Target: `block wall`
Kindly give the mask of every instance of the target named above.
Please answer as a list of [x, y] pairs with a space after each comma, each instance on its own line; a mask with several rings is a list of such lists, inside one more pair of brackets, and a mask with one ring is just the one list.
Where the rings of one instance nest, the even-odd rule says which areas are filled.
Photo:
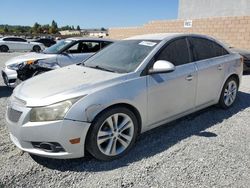
[[216, 18], [196, 19], [192, 20], [192, 28], [184, 28], [184, 20], [172, 20], [152, 21], [142, 26], [138, 27], [109, 28], [109, 37], [115, 39], [122, 39], [136, 35], [155, 33], [193, 33], [210, 35], [235, 47], [250, 50], [250, 16], [241, 16], [237, 17], [220, 17]]

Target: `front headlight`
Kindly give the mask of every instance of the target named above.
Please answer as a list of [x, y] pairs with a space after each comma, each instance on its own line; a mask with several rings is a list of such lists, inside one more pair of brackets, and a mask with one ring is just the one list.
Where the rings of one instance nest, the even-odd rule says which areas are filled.
[[38, 62], [37, 65], [43, 68], [54, 69], [60, 68], [61, 67], [57, 64], [59, 63], [53, 62], [55, 63], [42, 62]]
[[33, 108], [30, 113], [30, 121], [33, 122], [51, 121], [62, 120], [71, 107], [77, 100], [78, 99], [70, 99], [72, 100], [67, 100], [62, 102], [51, 105], [50, 106]]
[[32, 60], [28, 60], [30, 61], [27, 61], [19, 63], [11, 64], [7, 66], [8, 69], [15, 70], [19, 70], [20, 69], [27, 64], [30, 65], [34, 63], [36, 61]]
[[8, 65], [7, 68], [11, 70], [19, 70], [24, 64], [24, 62], [20, 63], [17, 63]]

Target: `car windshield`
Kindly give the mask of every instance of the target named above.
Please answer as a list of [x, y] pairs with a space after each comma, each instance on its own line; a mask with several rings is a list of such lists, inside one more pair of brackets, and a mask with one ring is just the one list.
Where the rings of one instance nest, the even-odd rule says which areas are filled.
[[44, 50], [43, 53], [50, 54], [57, 54], [59, 53], [68, 46], [69, 46], [75, 41], [69, 40], [62, 40], [58, 42], [54, 45]]
[[126, 73], [134, 71], [157, 45], [160, 41], [144, 40], [125, 40], [123, 41], [117, 42], [109, 46], [90, 58], [83, 63], [85, 66], [104, 70], [121, 73]]

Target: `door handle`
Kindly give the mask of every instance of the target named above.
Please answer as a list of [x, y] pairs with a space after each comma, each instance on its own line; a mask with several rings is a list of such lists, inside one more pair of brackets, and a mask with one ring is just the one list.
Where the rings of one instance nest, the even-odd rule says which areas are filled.
[[222, 65], [218, 65], [218, 70], [222, 70], [223, 69]]
[[193, 80], [193, 75], [188, 75], [186, 78], [187, 81], [189, 81]]

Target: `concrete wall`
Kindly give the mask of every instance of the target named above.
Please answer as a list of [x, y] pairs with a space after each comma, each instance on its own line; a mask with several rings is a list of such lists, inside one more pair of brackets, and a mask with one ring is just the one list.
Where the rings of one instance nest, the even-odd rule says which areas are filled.
[[192, 19], [203, 18], [214, 17], [235, 16], [250, 16], [250, 0], [179, 0], [179, 7], [178, 18], [181, 19]]
[[238, 16], [234, 17], [224, 17], [200, 19], [193, 19], [193, 26], [190, 28], [184, 28], [184, 20], [173, 20], [153, 21], [139, 27], [112, 28], [110, 28], [109, 33], [109, 37], [116, 39], [121, 39], [136, 35], [155, 33], [197, 33], [209, 35], [217, 38], [235, 47], [246, 49], [250, 50], [250, 16]]

